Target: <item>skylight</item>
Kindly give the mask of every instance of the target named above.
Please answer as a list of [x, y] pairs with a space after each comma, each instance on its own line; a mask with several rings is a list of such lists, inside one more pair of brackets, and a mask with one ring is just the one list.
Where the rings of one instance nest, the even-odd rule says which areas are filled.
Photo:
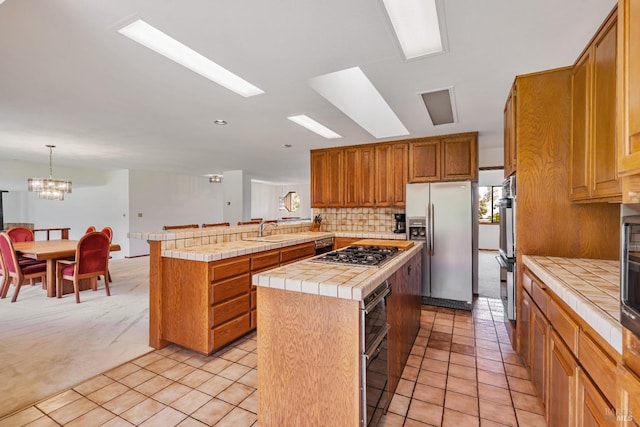
[[435, 0], [383, 0], [384, 5], [406, 59], [411, 59], [444, 51], [440, 25], [438, 17], [438, 9]]
[[262, 90], [224, 68], [142, 20], [139, 19], [118, 30], [119, 33], [168, 58], [214, 82], [244, 97], [248, 97], [264, 93]]
[[375, 87], [358, 66], [316, 77], [310, 80], [311, 87], [359, 125], [376, 138], [383, 138], [408, 135], [408, 131]]
[[295, 116], [286, 117], [290, 120], [327, 139], [332, 139], [341, 138], [342, 136], [307, 116], [305, 115], [299, 115]]

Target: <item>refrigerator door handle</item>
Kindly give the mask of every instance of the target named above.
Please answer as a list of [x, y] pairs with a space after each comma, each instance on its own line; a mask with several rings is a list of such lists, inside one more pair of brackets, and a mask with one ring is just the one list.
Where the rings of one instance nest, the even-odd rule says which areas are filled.
[[425, 205], [425, 231], [426, 235], [425, 240], [425, 250], [427, 255], [430, 255], [431, 251], [430, 244], [430, 226], [429, 228], [430, 220], [430, 214], [429, 203], [428, 203], [426, 204]]
[[430, 244], [431, 256], [435, 256], [435, 238], [434, 234], [435, 230], [435, 212], [434, 205], [432, 202], [430, 205], [431, 210], [430, 213], [430, 226], [431, 228], [430, 233], [430, 237], [431, 241]]

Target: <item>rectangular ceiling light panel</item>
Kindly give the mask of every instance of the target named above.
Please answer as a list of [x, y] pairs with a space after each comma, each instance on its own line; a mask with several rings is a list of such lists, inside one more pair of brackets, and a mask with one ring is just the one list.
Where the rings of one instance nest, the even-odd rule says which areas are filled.
[[311, 87], [359, 125], [376, 138], [383, 138], [408, 135], [408, 131], [375, 87], [358, 66], [313, 78], [310, 82]]
[[119, 33], [168, 58], [230, 90], [244, 97], [249, 97], [263, 93], [262, 90], [248, 82], [178, 41], [140, 19], [139, 19], [118, 30]]
[[383, 0], [384, 5], [406, 59], [411, 59], [444, 51], [436, 0]]
[[421, 94], [421, 97], [427, 109], [427, 111], [434, 126], [454, 123], [458, 121], [455, 113], [453, 93], [453, 88], [447, 88]]
[[299, 115], [295, 116], [286, 117], [290, 120], [327, 139], [332, 139], [341, 138], [342, 136], [307, 116], [305, 115]]

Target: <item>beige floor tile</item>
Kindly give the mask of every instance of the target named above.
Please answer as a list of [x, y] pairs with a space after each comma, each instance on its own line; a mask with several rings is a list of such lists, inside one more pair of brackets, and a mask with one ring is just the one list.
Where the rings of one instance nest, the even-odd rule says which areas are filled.
[[441, 425], [443, 410], [443, 406], [436, 405], [418, 400], [412, 400], [410, 404], [407, 416], [409, 418], [433, 425]]
[[531, 381], [509, 376], [508, 379], [509, 387], [511, 390], [527, 394], [537, 395], [535, 387]]
[[420, 368], [424, 357], [412, 354], [408, 357], [406, 364], [407, 366], [411, 366], [416, 368]]
[[512, 406], [511, 397], [508, 389], [487, 384], [479, 383], [478, 388], [479, 397], [482, 399], [488, 400], [504, 405]]
[[113, 379], [118, 380], [127, 376], [140, 369], [140, 366], [133, 363], [127, 363], [108, 371], [104, 375]]
[[402, 379], [400, 379], [397, 386], [395, 393], [405, 396], [410, 397], [412, 396], [416, 384], [415, 382]]
[[522, 410], [516, 410], [517, 418], [519, 425], [523, 426], [532, 427], [547, 427], [547, 425], [544, 417], [541, 415], [526, 411]]
[[103, 407], [112, 412], [118, 415], [122, 413], [136, 405], [146, 399], [146, 396], [143, 394], [134, 390], [130, 390], [104, 404]]
[[81, 416], [66, 424], [64, 426], [73, 427], [97, 427], [102, 425], [115, 417], [115, 415], [109, 411], [101, 407], [97, 407], [91, 411]]
[[197, 390], [191, 390], [191, 391], [171, 404], [171, 408], [172, 407], [188, 415], [189, 415], [198, 409], [206, 403], [211, 400], [211, 396], [207, 394]]
[[509, 376], [515, 377], [527, 380], [529, 379], [529, 373], [527, 369], [521, 366], [519, 366], [511, 364], [505, 364], [504, 366], [506, 374]]
[[169, 355], [167, 357], [171, 358], [180, 362], [184, 362], [192, 357], [197, 354], [194, 351], [182, 348], [177, 351], [176, 352]]
[[157, 376], [141, 384], [135, 388], [135, 390], [148, 396], [155, 394], [173, 383], [172, 381], [158, 374]]
[[121, 417], [126, 420], [135, 425], [138, 425], [150, 418], [154, 415], [162, 410], [167, 406], [151, 398], [148, 398], [121, 414]]
[[424, 357], [420, 367], [422, 370], [426, 370], [443, 374], [447, 374], [449, 364], [447, 361], [443, 361], [435, 359], [428, 358]]
[[514, 408], [523, 410], [538, 414], [544, 415], [544, 410], [537, 396], [534, 396], [514, 391], [511, 391], [511, 394]]
[[249, 352], [237, 347], [231, 347], [226, 350], [222, 351], [219, 356], [221, 358], [233, 362], [237, 362], [241, 359], [249, 354]]
[[[492, 421], [511, 426], [517, 426], [515, 415], [512, 405], [501, 405], [495, 402], [484, 400], [481, 398], [479, 402], [480, 416], [481, 418]], [[522, 425], [529, 427], [527, 424]]]
[[147, 369], [158, 374], [163, 374], [163, 373], [179, 363], [175, 360], [168, 358], [162, 358], [146, 366], [146, 370]]
[[252, 370], [248, 372], [239, 379], [236, 381], [242, 384], [246, 385], [250, 387], [257, 388], [257, 371], [256, 369], [252, 369]]
[[236, 362], [242, 365], [247, 366], [251, 368], [256, 368], [257, 366], [257, 354], [255, 353], [249, 353]]
[[127, 392], [129, 388], [122, 384], [115, 382], [98, 390], [86, 396], [86, 397], [100, 405], [101, 405]]
[[442, 426], [445, 427], [480, 427], [479, 419], [477, 416], [471, 415], [446, 408], [445, 408], [443, 417], [443, 421]]
[[258, 395], [257, 391], [255, 391], [252, 393], [238, 405], [240, 407], [250, 412], [257, 414], [258, 404]]
[[477, 379], [476, 378], [476, 369], [472, 367], [468, 367], [454, 364], [449, 364], [448, 375], [450, 378], [451, 376], [461, 378], [473, 380]]
[[68, 390], [35, 405], [35, 406], [45, 413], [47, 414], [52, 412], [70, 403], [82, 398], [81, 394], [73, 390]]
[[413, 419], [408, 418], [405, 420], [404, 427], [428, 427], [432, 426], [431, 424], [427, 424]]
[[214, 398], [194, 412], [191, 416], [193, 418], [209, 425], [213, 425], [219, 421], [235, 407], [228, 403], [215, 398]]
[[478, 384], [475, 378], [471, 379], [467, 379], [449, 376], [447, 379], [447, 383], [446, 387], [447, 391], [451, 391], [474, 397], [478, 397]]
[[466, 355], [458, 353], [451, 353], [449, 363], [470, 367], [475, 367], [476, 365], [476, 359], [474, 356]]
[[240, 378], [251, 370], [251, 368], [237, 363], [234, 363], [221, 371], [217, 375], [222, 377], [234, 381], [238, 380]]
[[444, 406], [445, 390], [440, 388], [417, 383], [413, 394], [412, 399], [416, 399], [441, 406]]
[[377, 427], [403, 427], [404, 421], [405, 421], [405, 417], [387, 411], [387, 415], [383, 415]]
[[80, 384], [80, 385], [73, 387], [73, 391], [74, 390], [81, 394], [85, 396], [102, 388], [114, 382], [114, 380], [104, 375], [100, 375], [93, 378]]
[[237, 405], [251, 394], [255, 389], [239, 383], [233, 383], [222, 392], [215, 396], [219, 399], [234, 405]]
[[21, 426], [37, 420], [44, 417], [43, 413], [33, 406], [32, 406], [19, 412], [0, 421], [0, 427], [6, 427]]
[[411, 400], [409, 397], [403, 396], [396, 394], [395, 393], [389, 405], [388, 412], [389, 412], [403, 416], [406, 416]]
[[418, 376], [417, 381], [419, 383], [441, 388], [446, 388], [446, 383], [447, 375], [429, 371], [425, 370], [421, 370]]
[[477, 373], [478, 382], [505, 388], [508, 388], [508, 385], [506, 377], [504, 374], [487, 371], [479, 369], [478, 368]]
[[215, 376], [197, 387], [197, 389], [213, 397], [217, 396], [221, 392], [231, 385], [233, 381], [227, 379], [219, 376]]
[[23, 427], [59, 427], [59, 424], [52, 420], [51, 418], [45, 416], [36, 420], [24, 425]]
[[478, 418], [478, 398], [454, 392], [448, 390], [446, 393], [444, 406], [449, 409], [471, 415]]
[[166, 377], [172, 380], [176, 381], [182, 378], [196, 369], [192, 366], [181, 362], [177, 364], [161, 373], [161, 375]]
[[196, 369], [177, 381], [182, 384], [192, 388], [196, 388], [213, 377], [215, 375], [200, 369]]
[[131, 362], [139, 366], [144, 367], [159, 360], [165, 358], [162, 356], [155, 351], [150, 353], [149, 353]]
[[144, 427], [162, 427], [173, 426], [177, 425], [182, 421], [187, 418], [187, 415], [177, 410], [170, 407], [165, 408], [148, 419], [139, 426]]
[[425, 357], [438, 360], [447, 362], [449, 361], [450, 353], [449, 351], [442, 350], [434, 348], [428, 347], [426, 351], [425, 352]]
[[256, 414], [250, 412], [236, 406], [232, 411], [228, 413], [225, 417], [216, 424], [217, 427], [250, 427], [256, 422], [257, 418]]
[[126, 385], [127, 387], [134, 388], [139, 385], [158, 375], [154, 373], [145, 369], [138, 369], [138, 370], [125, 377], [118, 380], [120, 383]]
[[404, 379], [411, 381], [416, 381], [417, 378], [420, 370], [417, 368], [410, 366], [405, 366], [402, 373], [401, 378]]
[[494, 421], [488, 420], [481, 418], [480, 419], [480, 427], [505, 427], [505, 424], [498, 423]]
[[152, 398], [166, 405], [168, 405], [179, 399], [191, 391], [192, 389], [179, 383], [174, 382], [170, 385], [152, 396]]
[[49, 416], [59, 423], [64, 425], [75, 419], [96, 408], [98, 406], [94, 402], [84, 397], [80, 398], [64, 406], [49, 413]]
[[208, 425], [190, 417], [188, 417], [176, 426], [181, 427], [205, 427]]
[[102, 427], [129, 427], [134, 425], [120, 417], [114, 417], [109, 421], [101, 426]]
[[478, 356], [477, 361], [477, 368], [482, 369], [488, 371], [495, 372], [503, 374], [505, 371], [502, 360], [496, 360], [486, 359]]

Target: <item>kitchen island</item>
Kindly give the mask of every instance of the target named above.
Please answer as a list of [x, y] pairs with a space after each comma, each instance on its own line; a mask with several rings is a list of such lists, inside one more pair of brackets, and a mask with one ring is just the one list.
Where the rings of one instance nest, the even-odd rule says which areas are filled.
[[386, 280], [393, 289], [387, 300], [388, 344], [388, 384], [385, 399], [389, 399], [394, 392], [420, 326], [421, 258], [422, 243], [418, 243], [393, 258], [381, 267], [344, 266], [305, 260], [253, 276], [253, 284], [258, 287], [258, 420], [261, 426], [322, 426], [326, 425], [357, 426], [361, 424], [361, 370], [363, 362], [361, 351], [362, 332], [360, 302]]

